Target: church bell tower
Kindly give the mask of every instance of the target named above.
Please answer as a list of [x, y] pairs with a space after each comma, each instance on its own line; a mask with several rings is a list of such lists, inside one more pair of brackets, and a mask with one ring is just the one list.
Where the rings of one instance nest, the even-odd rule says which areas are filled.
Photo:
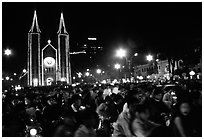
[[58, 37], [58, 68], [58, 77], [57, 77], [59, 81], [66, 82], [67, 84], [71, 84], [71, 73], [70, 56], [70, 52], [69, 39], [69, 35], [66, 30], [63, 14], [62, 12], [61, 14], [59, 28], [58, 33], [57, 31]]
[[40, 86], [41, 84], [41, 69], [40, 50], [40, 34], [41, 32], [38, 23], [36, 11], [34, 11], [34, 13], [32, 25], [30, 31], [29, 29], [28, 38], [28, 54], [27, 67], [28, 75], [27, 82], [28, 86]]

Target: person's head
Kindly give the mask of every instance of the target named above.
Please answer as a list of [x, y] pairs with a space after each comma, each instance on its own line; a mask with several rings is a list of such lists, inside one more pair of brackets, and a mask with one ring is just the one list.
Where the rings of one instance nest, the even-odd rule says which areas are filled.
[[153, 91], [153, 98], [158, 101], [160, 101], [162, 99], [163, 95], [163, 90], [160, 88], [155, 88]]
[[105, 103], [108, 104], [112, 103], [113, 101], [110, 96], [106, 96], [105, 99]]
[[80, 107], [82, 102], [82, 97], [80, 95], [76, 94], [75, 93], [72, 97], [72, 101], [75, 106], [76, 107]]
[[184, 101], [180, 103], [179, 108], [181, 114], [185, 116], [186, 116], [190, 113], [191, 109], [190, 103], [188, 101]]
[[134, 109], [130, 110], [131, 115], [134, 117], [139, 119], [143, 121], [147, 121], [149, 119], [150, 115], [150, 111], [148, 105], [144, 104], [137, 104], [132, 108]]
[[83, 112], [82, 113], [82, 121], [85, 126], [89, 128], [97, 128], [99, 123], [99, 119], [98, 115], [95, 111], [87, 110]]
[[131, 96], [127, 96], [126, 99], [127, 103], [127, 107], [130, 109], [133, 105], [134, 108], [134, 105], [139, 104], [139, 100], [137, 98], [130, 95]]

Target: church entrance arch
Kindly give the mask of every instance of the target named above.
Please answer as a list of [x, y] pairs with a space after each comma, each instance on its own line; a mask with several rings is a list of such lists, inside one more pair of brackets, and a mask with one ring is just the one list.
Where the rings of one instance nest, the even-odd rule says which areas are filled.
[[46, 79], [46, 82], [47, 86], [51, 85], [53, 81], [53, 78], [50, 77]]

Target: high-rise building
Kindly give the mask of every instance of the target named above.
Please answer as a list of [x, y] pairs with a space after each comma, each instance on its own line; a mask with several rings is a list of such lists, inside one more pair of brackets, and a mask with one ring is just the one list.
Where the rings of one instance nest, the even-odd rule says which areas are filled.
[[30, 86], [45, 86], [50, 85], [54, 82], [66, 82], [67, 84], [71, 84], [71, 73], [70, 56], [69, 35], [66, 30], [63, 14], [62, 12], [61, 14], [59, 26], [59, 29], [56, 35], [58, 39], [58, 41], [57, 46], [53, 46], [51, 43], [51, 39], [50, 41], [49, 39], [47, 45], [43, 46], [41, 43], [42, 38], [41, 37], [41, 31], [38, 24], [37, 15], [36, 11], [34, 11], [34, 15], [32, 25], [30, 30], [28, 34], [28, 50], [27, 69], [28, 73], [27, 78], [27, 85]]
[[87, 54], [91, 56], [97, 55], [98, 54], [102, 52], [103, 51], [103, 47], [101, 46], [100, 46], [99, 42], [96, 37], [88, 37], [87, 40], [84, 41], [84, 44], [82, 44], [81, 49], [86, 51]]

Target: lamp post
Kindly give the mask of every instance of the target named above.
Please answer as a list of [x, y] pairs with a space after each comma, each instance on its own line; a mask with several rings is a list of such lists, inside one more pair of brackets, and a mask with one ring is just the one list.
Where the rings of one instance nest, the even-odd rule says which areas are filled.
[[118, 79], [120, 79], [119, 75], [120, 76], [121, 65], [117, 63], [117, 64], [114, 65], [114, 67], [117, 71], [118, 69]]
[[[125, 67], [127, 68], [128, 67], [127, 54], [126, 55], [127, 51], [125, 49], [121, 48], [120, 47], [117, 51], [116, 49], [116, 57], [118, 57], [122, 59], [123, 58], [125, 58]], [[126, 70], [125, 72], [125, 80], [126, 78]]]
[[95, 77], [97, 77], [97, 81], [100, 82], [101, 78], [102, 69], [101, 71], [101, 69], [97, 69], [96, 72], [98, 75]]
[[[134, 68], [135, 64], [134, 66], [133, 61], [134, 61], [133, 58], [138, 56], [138, 55], [137, 51], [136, 54], [135, 52], [133, 56], [132, 54], [130, 61], [131, 60], [129, 65], [130, 73], [130, 80], [131, 82], [132, 75], [133, 73], [131, 72], [134, 72]], [[133, 68], [133, 69], [131, 68], [132, 66]], [[134, 78], [134, 75], [133, 76]], [[133, 78], [133, 80], [134, 80], [134, 79]]]
[[[131, 56], [129, 61], [128, 62], [127, 55], [127, 51], [125, 49], [121, 48], [117, 50], [116, 51], [116, 57], [123, 58], [125, 58], [125, 66], [128, 71], [128, 73], [130, 76], [129, 76], [131, 79], [131, 72], [132, 74], [131, 69], [132, 62], [133, 60], [132, 61], [133, 57], [139, 56], [138, 55], [138, 53], [135, 53]], [[126, 72], [125, 74], [125, 80], [126, 78]]]
[[[149, 62], [153, 61], [153, 70], [157, 73], [155, 74], [158, 74], [158, 70], [157, 63], [159, 60], [160, 59], [155, 59], [154, 60], [153, 55], [150, 54], [146, 56], [147, 61], [149, 61]], [[155, 70], [156, 70], [157, 71], [155, 71]]]

